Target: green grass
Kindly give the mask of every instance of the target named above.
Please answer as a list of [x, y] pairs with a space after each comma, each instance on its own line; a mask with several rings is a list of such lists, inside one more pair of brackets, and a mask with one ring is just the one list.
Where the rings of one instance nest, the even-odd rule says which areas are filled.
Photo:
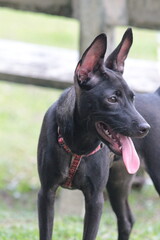
[[61, 92], [61, 91], [53, 89], [47, 89], [20, 85], [4, 83], [0, 82], [0, 101], [1, 105], [0, 110], [0, 120], [1, 132], [0, 137], [1, 147], [0, 153], [1, 157], [0, 166], [1, 171], [0, 178], [0, 189], [7, 189], [14, 192], [25, 192], [30, 190], [36, 188], [37, 184], [36, 157], [36, 152], [38, 137], [43, 116], [48, 107], [52, 104], [51, 103], [57, 99]]
[[[36, 204], [36, 197], [39, 184], [36, 162], [36, 151], [39, 133], [44, 113], [47, 109], [61, 94], [61, 90], [41, 88], [30, 86], [7, 83], [0, 81], [0, 124], [1, 128], [0, 141], [0, 190], [0, 239], [5, 240], [33, 240], [38, 239]], [[0, 20], [1, 24], [0, 33], [0, 38], [2, 38], [61, 47], [73, 49], [78, 49], [78, 38], [79, 26], [76, 20], [41, 14], [18, 11], [0, 8]], [[159, 203], [159, 199], [152, 186], [145, 186], [141, 193], [133, 192], [130, 197], [132, 208], [137, 220], [132, 233], [131, 240], [139, 240], [143, 239], [148, 240], [160, 240]], [[156, 32], [145, 30], [141, 31], [134, 28], [134, 44], [130, 56], [131, 57], [150, 59], [156, 60], [157, 56], [157, 45]], [[83, 218], [76, 216], [61, 217], [56, 215], [54, 234], [54, 240], [70, 240], [81, 239]], [[116, 219], [107, 202], [105, 207], [97, 240], [109, 239], [116, 240]], [[117, 28], [117, 41], [118, 43], [126, 28]]]
[[[40, 13], [35, 13], [13, 10], [5, 8], [0, 8], [0, 21], [1, 25], [0, 30], [0, 38], [9, 39], [47, 45], [73, 49], [78, 49], [79, 37], [79, 25], [78, 21], [69, 18], [53, 16]], [[134, 40], [132, 48], [129, 56], [133, 58], [139, 58], [146, 59], [157, 60], [157, 32], [152, 30], [152, 31], [133, 28]], [[117, 27], [116, 30], [116, 42], [118, 43], [127, 27]]]
[[[61, 92], [59, 90], [5, 83], [0, 82], [0, 101], [1, 105], [0, 112], [0, 121], [1, 129], [0, 140], [1, 144], [0, 153], [1, 157], [0, 166], [1, 171], [0, 178], [0, 185], [1, 189], [0, 196], [0, 239], [5, 240], [11, 239], [14, 240], [34, 240], [38, 238], [37, 220], [36, 201], [39, 182], [37, 174], [36, 159], [36, 148], [41, 124], [44, 113], [49, 106], [57, 99]], [[130, 200], [134, 214], [137, 220], [133, 230], [131, 240], [139, 240], [143, 239], [148, 240], [160, 240], [159, 229], [160, 229], [159, 214], [159, 206], [160, 208], [159, 198], [152, 186], [145, 186], [141, 193], [133, 192], [130, 197]], [[61, 217], [56, 215], [54, 234], [54, 240], [70, 240], [81, 239], [83, 218], [76, 216]], [[108, 239], [116, 240], [116, 220], [114, 215], [110, 208], [108, 202], [105, 207], [97, 240], [103, 240]]]
[[[11, 84], [7, 84], [0, 82], [0, 101], [1, 105], [0, 112], [0, 118], [1, 132], [0, 136], [1, 148], [0, 152], [1, 156], [0, 167], [1, 167], [0, 182], [1, 189], [6, 188], [14, 192], [19, 192], [28, 191], [35, 188], [37, 184], [36, 165], [36, 149], [37, 141], [42, 119], [44, 113], [50, 104], [57, 99], [61, 91], [27, 86], [23, 86]], [[41, 44], [46, 44], [56, 46], [72, 48], [78, 48], [78, 38], [79, 26], [77, 21], [72, 19], [36, 13], [25, 12], [4, 8], [0, 8], [0, 20], [1, 24], [0, 33], [0, 38], [14, 39], [21, 41], [26, 41]], [[156, 57], [156, 31], [141, 30], [134, 28], [135, 41], [130, 56], [133, 57], [137, 57], [155, 59]], [[120, 26], [116, 31], [117, 41], [118, 43], [126, 28]]]
[[[33, 200], [33, 205], [36, 203], [35, 197], [29, 195], [29, 201], [22, 203], [18, 203], [14, 200], [11, 208], [10, 204], [3, 203], [3, 199], [1, 199], [0, 212], [0, 239], [5, 240], [11, 239], [14, 240], [37, 240], [38, 238], [37, 215], [36, 210], [33, 206], [31, 207], [28, 206], [28, 202]], [[130, 202], [133, 213], [136, 218], [136, 222], [133, 229], [130, 240], [139, 240], [143, 239], [148, 240], [160, 240], [160, 235], [159, 206], [160, 208], [159, 198], [152, 186], [145, 186], [141, 192], [132, 191], [130, 198]], [[53, 240], [75, 240], [75, 239], [79, 240], [82, 238], [83, 224], [83, 218], [78, 216], [60, 216], [56, 214], [55, 219], [55, 223], [53, 235]], [[117, 240], [116, 219], [111, 209], [110, 204], [106, 202], [103, 213], [99, 230], [97, 240]]]
[[0, 38], [9, 39], [28, 42], [48, 45], [61, 47], [74, 49], [78, 49], [78, 45], [79, 27], [78, 21], [69, 18], [53, 16], [40, 13], [24, 12], [22, 11], [12, 10], [5, 8], [0, 8]]

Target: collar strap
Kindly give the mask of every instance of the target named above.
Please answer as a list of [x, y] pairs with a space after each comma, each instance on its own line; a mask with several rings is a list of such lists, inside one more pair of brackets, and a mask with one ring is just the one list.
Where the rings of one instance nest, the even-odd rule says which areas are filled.
[[63, 187], [68, 188], [72, 188], [72, 182], [78, 168], [80, 164], [82, 157], [86, 156], [87, 157], [94, 154], [100, 150], [103, 146], [103, 144], [102, 143], [98, 145], [98, 147], [90, 153], [86, 155], [78, 155], [74, 153], [72, 153], [72, 152], [68, 146], [66, 145], [62, 136], [60, 133], [59, 127], [58, 129], [58, 142], [61, 147], [65, 149], [64, 150], [68, 153], [71, 153], [72, 154], [72, 158], [69, 170], [68, 176], [64, 184], [63, 183]]

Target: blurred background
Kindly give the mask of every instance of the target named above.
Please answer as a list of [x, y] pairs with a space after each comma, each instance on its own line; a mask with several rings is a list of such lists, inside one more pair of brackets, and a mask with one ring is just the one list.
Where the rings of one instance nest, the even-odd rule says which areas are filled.
[[[159, 32], [160, 24], [159, 12], [160, 8], [160, 0], [139, 0], [103, 0], [97, 1], [59, 0], [8, 0], [0, 1], [0, 127], [0, 240], [31, 240], [38, 239], [37, 216], [36, 202], [39, 185], [36, 162], [36, 153], [38, 138], [43, 117], [46, 110], [59, 96], [64, 88], [70, 86], [73, 82], [73, 73], [79, 57], [96, 35], [105, 32], [108, 37], [108, 48], [107, 55], [118, 44], [124, 32], [128, 26], [133, 27], [134, 42], [126, 64], [125, 77], [130, 86], [135, 90], [140, 92], [153, 91], [160, 85], [160, 68], [159, 64], [160, 56], [160, 36]], [[147, 182], [140, 191], [132, 191], [130, 197], [131, 206], [137, 221], [132, 233], [131, 240], [147, 239], [160, 240], [160, 228], [159, 213], [160, 201], [148, 177]], [[57, 211], [54, 234], [54, 240], [65, 239], [81, 239], [83, 216], [83, 197], [79, 195], [77, 199], [72, 195], [67, 195], [69, 200], [67, 204], [72, 206], [66, 209], [63, 205], [63, 193], [59, 191], [57, 197]], [[107, 200], [106, 202], [97, 240], [116, 238], [116, 220]]]

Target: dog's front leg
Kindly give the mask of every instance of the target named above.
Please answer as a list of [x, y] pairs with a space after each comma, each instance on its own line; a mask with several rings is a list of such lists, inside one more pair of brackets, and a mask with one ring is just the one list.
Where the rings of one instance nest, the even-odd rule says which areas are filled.
[[85, 197], [85, 214], [84, 227], [83, 240], [95, 240], [98, 230], [99, 225], [102, 212], [103, 205], [104, 201], [103, 194], [102, 192], [97, 192], [99, 193], [89, 194], [84, 193]]
[[45, 190], [41, 189], [39, 192], [38, 197], [38, 210], [39, 222], [40, 240], [51, 240], [52, 236], [53, 223], [54, 213], [54, 208], [55, 190]]
[[128, 200], [128, 197], [131, 186], [132, 179], [134, 176], [129, 174], [126, 170], [124, 165], [121, 159], [118, 161], [113, 163], [112, 167], [111, 168], [109, 177], [107, 185], [107, 188], [111, 204], [112, 207], [117, 217], [118, 233], [118, 240], [129, 240], [130, 235], [134, 222], [134, 218], [131, 211]]

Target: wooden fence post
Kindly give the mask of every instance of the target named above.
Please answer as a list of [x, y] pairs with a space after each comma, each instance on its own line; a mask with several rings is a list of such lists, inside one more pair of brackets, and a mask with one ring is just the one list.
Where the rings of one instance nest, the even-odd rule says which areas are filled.
[[98, 0], [100, 1], [94, 0], [81, 0], [79, 3], [79, 10], [80, 30], [80, 45], [79, 43], [80, 49], [80, 53], [81, 55], [84, 51], [97, 35], [103, 32], [108, 32], [108, 37], [108, 39], [112, 39], [112, 40], [109, 45], [113, 42], [114, 30], [114, 28], [112, 27], [108, 27], [108, 31], [107, 30], [106, 22], [105, 17], [106, 17], [104, 5], [104, 0]]

